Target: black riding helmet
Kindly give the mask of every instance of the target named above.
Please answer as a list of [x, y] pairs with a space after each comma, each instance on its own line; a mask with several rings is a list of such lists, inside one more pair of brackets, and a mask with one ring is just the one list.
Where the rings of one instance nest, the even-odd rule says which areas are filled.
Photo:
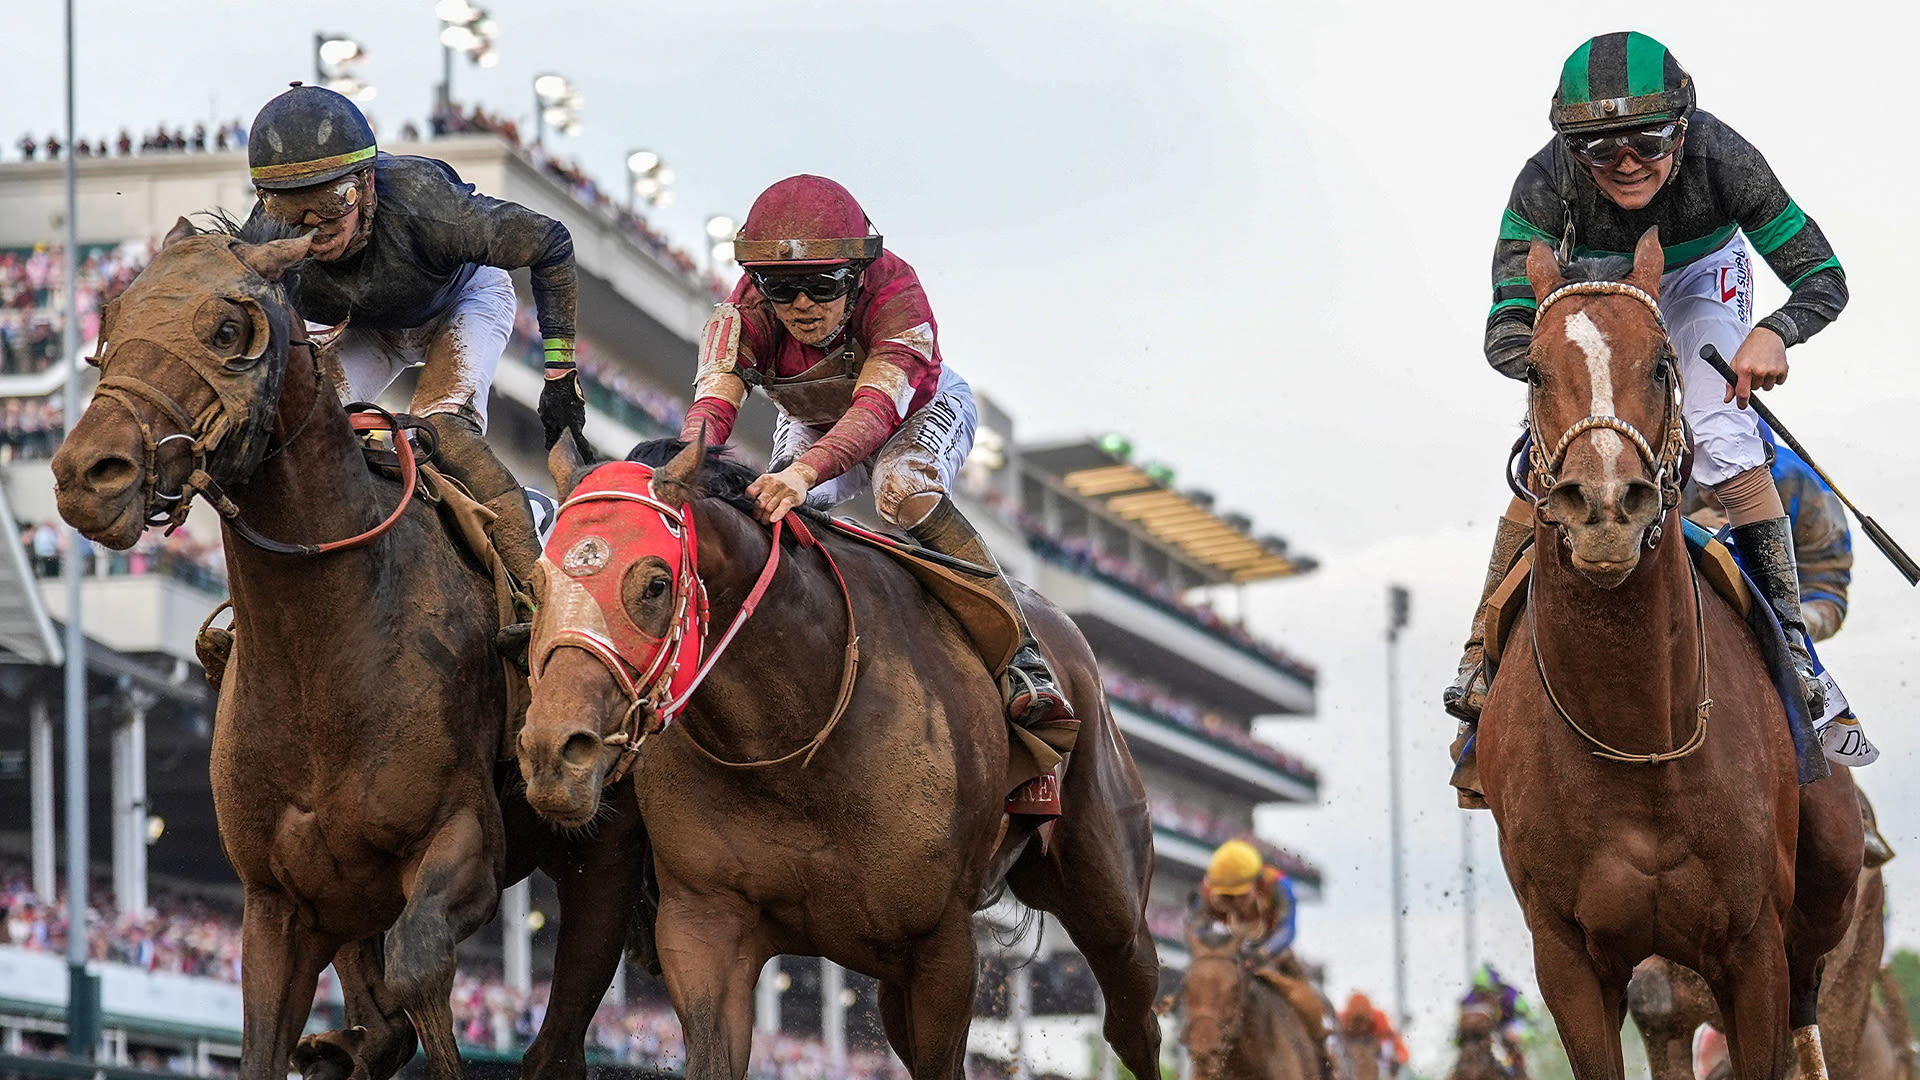
[[253, 121], [248, 143], [250, 173], [256, 189], [285, 190], [312, 186], [371, 167], [377, 152], [375, 136], [363, 114], [349, 99], [329, 89], [294, 82], [291, 89], [268, 101]]

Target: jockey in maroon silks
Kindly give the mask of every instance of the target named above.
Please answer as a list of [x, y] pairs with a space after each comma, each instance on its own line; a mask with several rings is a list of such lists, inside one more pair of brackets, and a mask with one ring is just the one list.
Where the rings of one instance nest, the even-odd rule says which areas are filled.
[[[879, 515], [934, 551], [998, 570], [998, 563], [949, 495], [972, 444], [978, 416], [970, 387], [940, 356], [935, 317], [913, 267], [884, 246], [855, 197], [833, 180], [803, 174], [775, 183], [754, 202], [735, 242], [735, 256], [746, 271], [728, 301], [718, 304], [703, 333], [695, 399], [682, 430], [682, 438], [724, 442], [750, 389], [758, 386], [778, 408], [772, 466], [749, 487], [764, 520], [775, 521], [802, 502], [826, 509], [871, 488]], [[1034, 639], [1010, 582], [1002, 571], [984, 583], [1019, 617], [1021, 642], [999, 679], [1010, 719], [1059, 753], [1070, 749], [1079, 723]], [[1007, 802], [1010, 812], [1052, 816], [1059, 813], [1057, 780], [1048, 775], [1021, 786]]]

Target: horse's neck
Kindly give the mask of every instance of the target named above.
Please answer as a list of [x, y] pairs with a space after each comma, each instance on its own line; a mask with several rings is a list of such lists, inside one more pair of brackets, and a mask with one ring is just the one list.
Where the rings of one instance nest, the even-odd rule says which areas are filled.
[[[244, 521], [254, 532], [287, 543], [318, 543], [352, 536], [374, 525], [381, 515], [378, 490], [345, 412], [323, 379], [316, 379], [311, 367], [294, 361], [287, 372], [276, 415], [272, 454], [247, 479], [226, 489]], [[329, 618], [364, 629], [376, 610], [353, 601], [375, 590], [375, 576], [367, 571], [380, 546], [312, 557], [272, 554], [251, 544], [229, 527], [224, 530], [228, 574], [235, 603], [235, 618], [243, 633], [280, 634], [294, 632], [307, 639], [325, 630]]]
[[[1686, 740], [1694, 732], [1700, 641], [1693, 571], [1676, 515], [1669, 515], [1663, 539], [1616, 589], [1602, 589], [1578, 573], [1571, 565], [1566, 548], [1552, 529], [1543, 527], [1537, 532], [1533, 590], [1529, 615], [1542, 662], [1556, 698], [1584, 728], [1619, 747], [1636, 752], [1659, 752]], [[1508, 655], [1506, 663], [1531, 663], [1531, 658], [1521, 653]], [[1605, 702], [1606, 708], [1593, 708], [1590, 702]]]
[[[752, 615], [746, 620], [688, 709], [688, 733], [715, 754], [733, 761], [763, 760], [790, 753], [815, 736], [832, 716], [846, 659], [847, 603], [832, 575], [808, 569], [817, 556], [797, 544], [784, 544], [776, 574]], [[770, 532], [741, 513], [709, 501], [696, 506], [696, 528], [700, 538], [700, 560], [711, 606], [706, 647], [717, 648], [764, 568], [772, 547]], [[745, 774], [764, 785], [768, 773]]]

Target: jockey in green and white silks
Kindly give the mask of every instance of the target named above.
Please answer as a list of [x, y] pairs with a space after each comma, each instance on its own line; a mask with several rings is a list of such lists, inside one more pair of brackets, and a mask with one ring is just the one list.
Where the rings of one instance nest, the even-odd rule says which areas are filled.
[[[1783, 627], [1814, 716], [1822, 716], [1824, 691], [1806, 649], [1790, 523], [1768, 471], [1768, 459], [1757, 416], [1743, 406], [1750, 389], [1770, 389], [1787, 378], [1786, 348], [1804, 341], [1836, 318], [1848, 299], [1844, 272], [1817, 224], [1790, 198], [1762, 155], [1727, 124], [1696, 106], [1693, 80], [1664, 46], [1642, 33], [1624, 32], [1592, 37], [1566, 59], [1549, 115], [1556, 134], [1521, 170], [1502, 217], [1493, 260], [1493, 305], [1486, 324], [1485, 353], [1494, 370], [1513, 379], [1525, 379], [1536, 303], [1524, 267], [1533, 240], [1557, 244], [1562, 260], [1628, 254], [1647, 228], [1657, 227], [1666, 262], [1658, 299], [1679, 363], [1685, 419], [1694, 439], [1693, 479], [1713, 491], [1728, 513], [1735, 543]], [[1447, 711], [1461, 720], [1453, 781], [1465, 806], [1483, 806], [1470, 739], [1487, 694], [1481, 618], [1477, 612], [1457, 678], [1443, 696]], [[1500, 520], [1482, 601], [1497, 585], [1534, 529], [1532, 507], [1516, 499]], [[1755, 251], [1792, 291], [1783, 307], [1756, 320], [1752, 302]], [[1737, 395], [1698, 354], [1712, 343], [1741, 377]]]

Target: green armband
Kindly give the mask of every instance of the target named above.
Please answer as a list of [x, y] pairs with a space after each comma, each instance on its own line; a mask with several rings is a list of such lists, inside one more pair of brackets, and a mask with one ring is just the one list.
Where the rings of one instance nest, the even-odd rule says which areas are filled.
[[575, 344], [572, 339], [562, 338], [548, 338], [543, 341], [545, 374], [548, 379], [561, 377], [575, 369]]

